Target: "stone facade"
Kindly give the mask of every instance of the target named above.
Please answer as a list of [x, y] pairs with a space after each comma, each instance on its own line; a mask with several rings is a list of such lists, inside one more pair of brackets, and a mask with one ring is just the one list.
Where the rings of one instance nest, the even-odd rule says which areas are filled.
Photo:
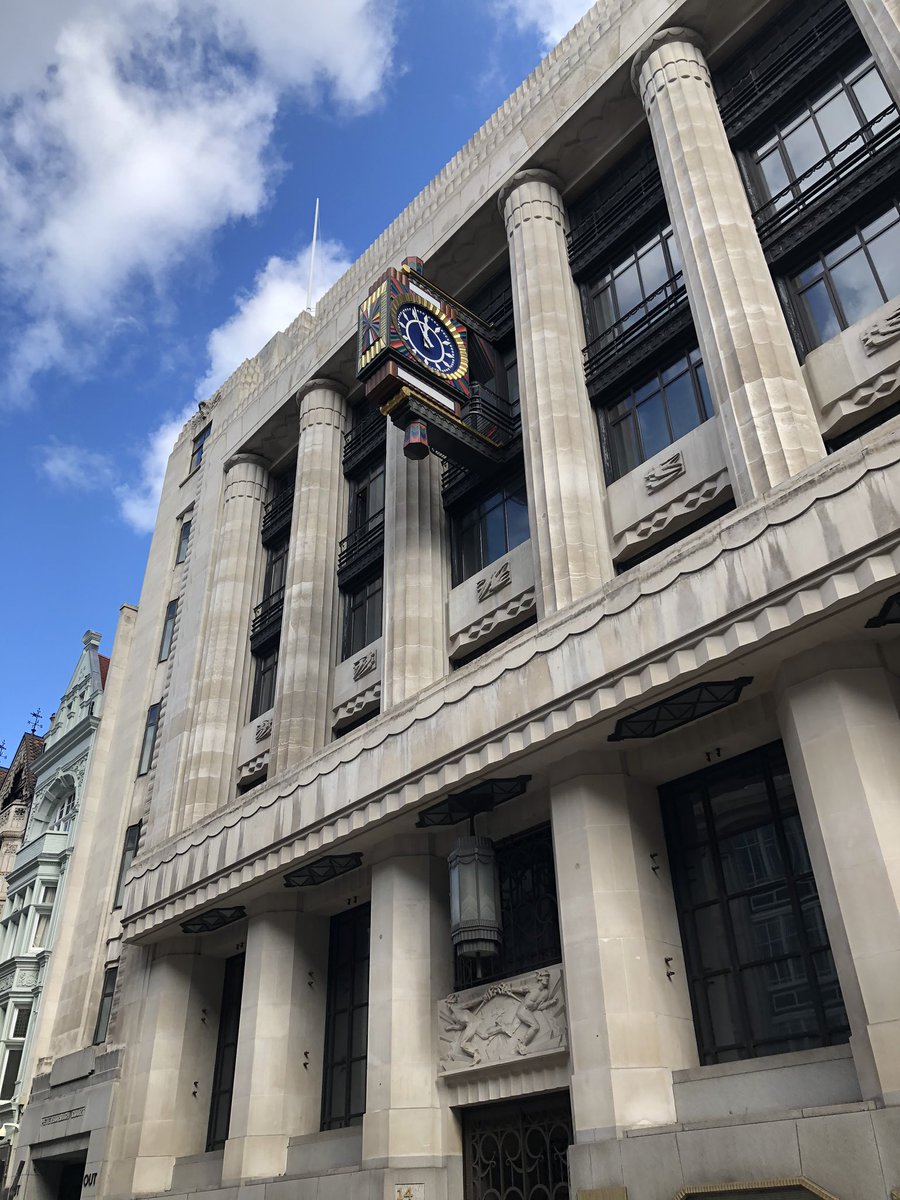
[[[211, 1200], [478, 1200], [511, 1197], [529, 1145], [549, 1194], [595, 1200], [663, 1200], [779, 1187], [775, 1195], [887, 1200], [900, 1183], [900, 914], [895, 786], [900, 728], [900, 521], [900, 343], [888, 184], [898, 154], [891, 132], [896, 94], [897, 7], [891, 0], [714, 6], [625, 0], [597, 5], [318, 305], [242, 366], [186, 427], [171, 456], [138, 614], [129, 613], [94, 808], [118, 813], [113, 831], [95, 819], [71, 858], [85, 885], [69, 921], [102, 930], [88, 970], [70, 938], [56, 1009], [21, 1129], [24, 1196], [56, 1196], [52, 1160], [83, 1163], [83, 1197], [204, 1196]], [[520, 422], [521, 456], [480, 484], [403, 456], [398, 430], [369, 428], [354, 373], [356, 307], [381, 272], [415, 253], [427, 280], [494, 321], [499, 367], [490, 385]], [[458, 958], [450, 934], [450, 850], [466, 831], [493, 842], [501, 922], [500, 952], [480, 960]], [[841, 87], [854, 169], [826, 143], [815, 172], [791, 159], [791, 129]], [[119, 913], [109, 906], [122, 836], [140, 819], [144, 830]], [[864, 249], [871, 281], [846, 291], [839, 262]], [[174, 599], [178, 600], [167, 660], [156, 654]]]

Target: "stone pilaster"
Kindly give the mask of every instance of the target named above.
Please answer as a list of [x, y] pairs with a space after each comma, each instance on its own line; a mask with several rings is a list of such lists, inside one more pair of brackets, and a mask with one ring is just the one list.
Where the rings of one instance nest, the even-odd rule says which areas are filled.
[[289, 1137], [317, 1133], [320, 1127], [329, 919], [291, 909], [265, 912], [252, 917], [248, 923], [244, 982], [229, 1135], [224, 1154], [223, 1183], [232, 1183], [247, 1179], [278, 1176], [285, 1173]]
[[634, 59], [632, 79], [647, 112], [704, 365], [720, 416], [735, 494], [742, 503], [770, 489], [824, 456], [824, 447], [790, 335], [753, 222], [747, 198], [721, 119], [697, 33], [678, 27], [658, 32]]
[[900, 0], [846, 0], [869, 47], [895, 103], [900, 104]]
[[450, 1110], [441, 1108], [436, 1082], [436, 1066], [439, 1056], [436, 1028], [436, 1002], [452, 990], [452, 950], [449, 931], [449, 889], [446, 862], [424, 855], [395, 857], [372, 867], [369, 1007], [366, 1111], [363, 1120], [363, 1166], [436, 1166], [447, 1153], [459, 1153]]
[[551, 810], [570, 1042], [572, 1107], [576, 1142], [595, 1142], [620, 1136], [623, 1129], [644, 1124], [661, 1125], [675, 1121], [672, 1070], [696, 1065], [696, 1042], [656, 791], [622, 774], [585, 774], [551, 782]]
[[201, 1153], [205, 1150], [222, 985], [222, 962], [189, 952], [159, 952], [150, 966], [148, 984], [140, 1026], [141, 1037], [129, 1059], [130, 1105], [122, 1123], [132, 1126], [137, 1136], [132, 1194], [157, 1194], [169, 1190], [175, 1159]]
[[449, 670], [446, 625], [446, 600], [449, 587], [446, 520], [441, 499], [441, 470], [439, 461], [433, 456], [421, 461], [408, 460], [402, 453], [402, 433], [389, 424], [386, 448], [385, 501], [384, 604], [383, 620], [384, 656], [382, 708], [398, 705], [445, 674]]
[[567, 219], [556, 178], [547, 172], [531, 170], [516, 175], [501, 191], [500, 204], [509, 238], [525, 465], [532, 544], [534, 548], [539, 616], [558, 610], [601, 586], [614, 575], [604, 511], [605, 484], [600, 460], [598, 428], [587, 397], [582, 360], [584, 329], [566, 250]]
[[300, 392], [299, 442], [291, 533], [291, 544], [279, 661], [271, 772], [282, 771], [298, 762], [328, 740], [330, 679], [335, 657], [335, 635], [338, 597], [336, 570], [338, 546], [346, 518], [346, 484], [340, 467], [347, 412], [343, 388], [333, 380], [313, 379]]
[[779, 681], [779, 720], [814, 873], [851, 1028], [851, 1043], [864, 1097], [900, 1105], [900, 823], [898, 819], [897, 781], [900, 777], [900, 722], [897, 681], [882, 668], [874, 645], [833, 646], [826, 657], [815, 649], [784, 666]]
[[268, 476], [266, 460], [251, 454], [237, 454], [225, 463], [224, 507], [217, 537], [212, 583], [208, 598], [209, 612], [194, 724], [185, 779], [181, 826], [190, 826], [230, 800], [234, 793], [234, 761], [237, 736], [241, 722], [241, 704], [249, 669], [249, 635], [260, 558], [260, 533], [262, 510], [268, 496]]

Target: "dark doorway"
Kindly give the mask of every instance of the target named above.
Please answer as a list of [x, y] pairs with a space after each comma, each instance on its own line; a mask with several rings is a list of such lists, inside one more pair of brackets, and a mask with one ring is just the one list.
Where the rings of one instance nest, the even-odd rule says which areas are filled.
[[80, 1200], [85, 1164], [85, 1160], [61, 1164], [60, 1178], [57, 1193], [57, 1200]]
[[463, 1110], [465, 1180], [465, 1200], [569, 1200], [567, 1151], [573, 1140], [569, 1096], [567, 1092], [549, 1094], [513, 1103], [483, 1105]]

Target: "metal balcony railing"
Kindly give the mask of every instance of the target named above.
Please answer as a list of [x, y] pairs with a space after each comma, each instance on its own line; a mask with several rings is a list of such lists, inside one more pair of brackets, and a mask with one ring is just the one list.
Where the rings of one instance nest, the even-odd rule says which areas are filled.
[[583, 351], [586, 381], [593, 394], [599, 386], [622, 380], [633, 366], [647, 358], [673, 335], [679, 333], [683, 324], [689, 324], [690, 317], [682, 274], [678, 273], [649, 295], [585, 347]]
[[[521, 420], [518, 411], [512, 409], [508, 401], [482, 384], [474, 383], [472, 387], [472, 396], [463, 408], [460, 416], [468, 425], [506, 451], [503, 461], [507, 461], [518, 451], [521, 437]], [[444, 506], [450, 507], [472, 488], [484, 482], [484, 476], [469, 468], [445, 458], [442, 476], [442, 494]]]
[[344, 435], [342, 468], [345, 474], [351, 474], [371, 458], [383, 453], [386, 436], [386, 419], [379, 411], [373, 411], [362, 419]]
[[282, 587], [265, 598], [254, 610], [250, 635], [251, 649], [255, 652], [279, 636], [282, 622], [285, 589]]
[[364, 572], [382, 556], [384, 539], [384, 511], [380, 510], [350, 532], [340, 543], [338, 562], [338, 581], [342, 585]]
[[290, 528], [294, 493], [293, 489], [286, 489], [274, 496], [264, 507], [261, 532], [261, 539], [264, 546], [271, 544]]

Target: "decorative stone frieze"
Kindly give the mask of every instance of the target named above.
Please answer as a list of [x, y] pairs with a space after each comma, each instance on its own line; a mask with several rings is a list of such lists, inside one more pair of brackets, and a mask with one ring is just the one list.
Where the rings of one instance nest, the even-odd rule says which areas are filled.
[[535, 565], [531, 544], [527, 542], [509, 551], [505, 557], [489, 565], [482, 575], [466, 580], [451, 590], [448, 601], [449, 653], [451, 659], [463, 658], [521, 623], [536, 610]]
[[725, 499], [731, 491], [728, 470], [724, 468], [694, 486], [690, 487], [670, 502], [659, 508], [615, 536], [615, 546], [619, 553], [639, 544], [660, 538], [678, 521], [682, 522], [700, 515], [703, 509], [714, 507], [714, 503]]
[[508, 560], [486, 575], [476, 580], [475, 585], [476, 598], [481, 603], [497, 592], [511, 585], [511, 574]]
[[718, 109], [700, 37], [691, 30], [679, 27], [657, 31], [633, 59], [632, 79], [648, 117], [702, 357], [721, 422], [733, 487], [741, 502], [760, 495], [824, 456], [824, 447], [787, 325], [755, 227], [746, 194]]
[[342, 662], [335, 668], [332, 704], [332, 725], [336, 730], [379, 708], [382, 696], [383, 641], [379, 639], [365, 648], [357, 655]]
[[355, 683], [375, 670], [378, 664], [378, 654], [377, 647], [353, 660], [352, 669], [352, 677]]
[[651, 494], [663, 488], [685, 473], [686, 469], [682, 453], [679, 451], [666, 458], [644, 475], [644, 482], [646, 491]]
[[882, 317], [863, 331], [860, 335], [860, 340], [867, 355], [873, 355], [886, 346], [900, 338], [900, 305], [886, 316]]
[[541, 1055], [564, 1054], [567, 1049], [567, 1022], [561, 965], [557, 965], [449, 996], [438, 1004], [441, 1052], [439, 1071], [441, 1075], [495, 1067], [501, 1064], [506, 1067]]

